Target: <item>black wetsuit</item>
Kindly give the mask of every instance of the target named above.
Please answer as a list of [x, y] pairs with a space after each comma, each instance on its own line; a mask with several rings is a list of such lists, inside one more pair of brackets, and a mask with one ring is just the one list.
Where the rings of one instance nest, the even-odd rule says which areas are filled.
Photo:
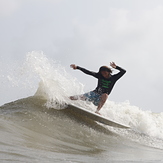
[[101, 73], [92, 72], [81, 67], [77, 66], [77, 70], [78, 69], [85, 73], [86, 74], [93, 76], [98, 79], [98, 84], [95, 90], [93, 91], [95, 92], [101, 95], [101, 94], [105, 93], [109, 95], [112, 90], [114, 85], [118, 79], [122, 77], [126, 72], [127, 71], [123, 69], [118, 66], [116, 66], [116, 69], [120, 71], [120, 72], [114, 75], [112, 75], [108, 78], [104, 78], [101, 74]]

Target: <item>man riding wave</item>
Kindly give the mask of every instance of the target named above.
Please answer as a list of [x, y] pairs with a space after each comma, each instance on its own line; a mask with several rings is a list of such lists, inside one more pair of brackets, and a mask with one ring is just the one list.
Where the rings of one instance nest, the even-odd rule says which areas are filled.
[[110, 94], [117, 80], [123, 76], [126, 72], [127, 71], [118, 66], [113, 62], [111, 62], [110, 65], [111, 67], [116, 69], [120, 71], [120, 72], [114, 75], [112, 75], [112, 71], [109, 67], [105, 66], [103, 66], [99, 68], [99, 72], [93, 72], [85, 69], [79, 66], [74, 65], [76, 64], [72, 64], [69, 66], [75, 70], [78, 69], [85, 73], [85, 74], [90, 75], [98, 79], [98, 84], [95, 90], [89, 92], [81, 95], [75, 96], [71, 96], [70, 99], [73, 100], [78, 100], [78, 99], [86, 101], [86, 100], [91, 101], [96, 107], [97, 105], [97, 111], [96, 109], [95, 113], [100, 114], [99, 111], [103, 106], [107, 99], [109, 94]]

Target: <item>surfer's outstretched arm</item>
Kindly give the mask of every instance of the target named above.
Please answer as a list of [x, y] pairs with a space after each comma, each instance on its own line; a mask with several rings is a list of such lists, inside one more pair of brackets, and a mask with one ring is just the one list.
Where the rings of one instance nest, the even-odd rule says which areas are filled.
[[93, 76], [96, 78], [98, 78], [98, 73], [90, 71], [86, 69], [79, 66], [74, 65], [76, 64], [72, 64], [69, 66], [75, 70], [78, 69], [85, 73], [85, 74]]

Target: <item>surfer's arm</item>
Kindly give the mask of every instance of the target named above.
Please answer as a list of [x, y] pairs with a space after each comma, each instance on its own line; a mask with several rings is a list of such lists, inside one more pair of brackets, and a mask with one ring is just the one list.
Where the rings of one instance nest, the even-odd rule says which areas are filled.
[[111, 62], [110, 65], [111, 67], [116, 69], [120, 71], [120, 72], [114, 75], [113, 75], [116, 80], [117, 80], [123, 76], [126, 72], [127, 71], [122, 68], [118, 66], [113, 62]]
[[95, 72], [90, 71], [86, 69], [79, 66], [77, 66], [77, 70], [78, 69], [85, 73], [85, 74], [93, 76], [97, 78], [97, 73]]
[[123, 76], [126, 72], [127, 71], [122, 68], [118, 66], [117, 66], [114, 68], [120, 71], [120, 72], [114, 75], [113, 75], [116, 79], [117, 80]]
[[85, 74], [93, 76], [97, 78], [98, 78], [97, 73], [93, 72], [79, 66], [77, 66], [74, 64], [73, 64], [69, 66], [75, 70], [78, 69], [85, 73]]

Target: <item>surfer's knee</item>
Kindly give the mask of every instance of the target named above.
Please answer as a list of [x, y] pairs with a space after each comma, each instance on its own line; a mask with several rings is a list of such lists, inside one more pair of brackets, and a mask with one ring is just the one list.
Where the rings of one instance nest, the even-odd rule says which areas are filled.
[[86, 98], [83, 94], [81, 97], [80, 95], [80, 100], [86, 101]]

